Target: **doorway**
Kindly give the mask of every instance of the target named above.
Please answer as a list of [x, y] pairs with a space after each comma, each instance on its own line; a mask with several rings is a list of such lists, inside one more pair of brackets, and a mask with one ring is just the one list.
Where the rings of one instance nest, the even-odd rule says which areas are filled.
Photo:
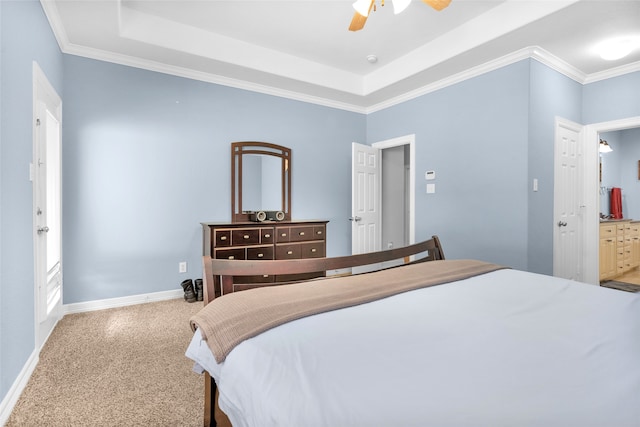
[[[366, 232], [367, 239], [363, 239], [352, 237], [352, 254], [362, 253], [372, 250], [384, 250], [396, 247], [400, 247], [415, 243], [415, 134], [403, 136], [373, 143], [367, 153], [378, 158], [370, 164], [382, 165], [378, 178], [374, 178], [378, 184], [366, 187], [375, 192], [370, 199], [377, 201], [374, 210], [378, 213], [375, 220], [378, 224], [367, 224], [367, 230], [375, 230], [375, 237]], [[357, 160], [354, 153], [354, 172], [352, 184], [352, 224], [353, 236], [357, 236], [365, 233], [356, 233], [356, 228], [362, 228], [362, 214], [356, 207], [364, 203], [356, 202], [363, 198], [357, 195], [361, 191], [356, 184], [355, 172], [357, 168]]]
[[599, 214], [601, 210], [600, 206], [599, 155], [599, 141], [601, 133], [623, 130], [640, 127], [640, 116], [630, 118], [593, 124], [584, 127], [585, 149], [585, 157], [584, 180], [586, 188], [585, 194], [585, 209], [584, 258], [585, 282], [592, 284], [599, 284]]
[[62, 101], [36, 62], [33, 62], [33, 161], [31, 165], [31, 175], [33, 183], [34, 266], [35, 304], [35, 349], [40, 350], [62, 315], [62, 287], [61, 178], [61, 149]]

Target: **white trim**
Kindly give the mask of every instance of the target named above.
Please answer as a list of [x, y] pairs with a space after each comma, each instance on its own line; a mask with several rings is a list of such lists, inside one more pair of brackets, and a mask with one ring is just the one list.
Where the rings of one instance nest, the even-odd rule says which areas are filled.
[[[63, 314], [69, 314], [94, 311], [106, 309], [167, 300], [181, 298], [183, 298], [184, 292], [180, 289], [132, 296], [108, 299], [63, 305], [62, 310]], [[41, 349], [35, 349], [25, 364], [23, 368], [0, 404], [0, 426], [4, 426], [36, 367], [39, 360], [39, 353]]]
[[[41, 262], [39, 249], [40, 245], [37, 230], [40, 222], [35, 209], [39, 204], [39, 196], [43, 184], [38, 177], [35, 166], [40, 161], [40, 144], [41, 132], [38, 128], [37, 122], [42, 104], [45, 109], [51, 112], [59, 122], [60, 126], [58, 130], [59, 144], [59, 151], [62, 150], [62, 100], [37, 62], [32, 60], [32, 162], [30, 166], [32, 173], [32, 237], [34, 252], [34, 345], [38, 353], [62, 316], [58, 309], [47, 316], [42, 316], [43, 306], [43, 293], [46, 293], [46, 273], [39, 269], [46, 268]], [[42, 337], [42, 323], [48, 319], [53, 319], [53, 324], [47, 333], [47, 337]], [[60, 280], [63, 281], [63, 263], [62, 252], [60, 258]], [[63, 282], [60, 287], [60, 302], [56, 305], [60, 306], [64, 292]], [[42, 283], [41, 273], [45, 275], [44, 283]], [[58, 157], [61, 163], [62, 156], [61, 151]], [[43, 285], [43, 289], [39, 289], [39, 285]], [[62, 200], [62, 191], [59, 196]], [[62, 216], [62, 206], [60, 214]], [[62, 229], [60, 235], [62, 239]]]
[[145, 303], [162, 301], [172, 299], [183, 298], [185, 292], [181, 289], [145, 294], [99, 300], [77, 303], [67, 304], [63, 305], [63, 314], [69, 314], [94, 311], [112, 308], [134, 305]]
[[562, 74], [579, 83], [584, 84], [588, 76], [568, 63], [558, 58], [547, 51], [537, 46], [531, 48], [531, 58]]
[[583, 84], [587, 84], [631, 73], [635, 72], [640, 71], [640, 61], [637, 62], [618, 67], [600, 72], [591, 74], [587, 76], [584, 80]]
[[[250, 91], [363, 114], [367, 114], [378, 111], [477, 76], [527, 58], [535, 59], [557, 71], [583, 84], [626, 74], [640, 70], [640, 62], [591, 75], [586, 75], [569, 64], [561, 60], [538, 46], [528, 47], [416, 89], [371, 105], [367, 99], [367, 95], [361, 96], [333, 89], [334, 91], [347, 97], [356, 97], [362, 101], [356, 103], [341, 101], [325, 96], [312, 95], [296, 90], [289, 90], [209, 73], [161, 63], [93, 48], [89, 48], [71, 43], [65, 31], [54, 2], [40, 0], [41, 4], [61, 50], [64, 53], [162, 73]], [[313, 85], [321, 90], [323, 86]]]
[[38, 351], [34, 350], [3, 399], [0, 403], [0, 426], [4, 426], [8, 420], [13, 410], [28, 382], [39, 361]]
[[599, 133], [640, 127], [640, 115], [629, 118], [591, 124], [584, 127], [584, 152], [585, 164], [583, 175], [585, 186], [584, 196], [585, 204], [584, 216], [585, 220], [584, 249], [585, 282], [595, 284], [599, 283], [599, 219], [600, 206], [598, 170], [598, 154]]
[[[161, 73], [238, 89], [305, 102], [318, 105], [359, 113], [365, 113], [365, 108], [358, 105], [303, 93], [252, 82], [176, 66], [125, 55], [69, 44], [66, 48], [62, 49], [64, 53], [82, 57]], [[348, 96], [358, 96], [352, 94]]]
[[409, 202], [409, 244], [415, 243], [415, 133], [407, 135], [373, 143], [372, 147], [382, 150], [389, 148], [406, 145], [409, 145], [410, 154], [409, 175], [410, 173], [409, 188], [410, 197]]

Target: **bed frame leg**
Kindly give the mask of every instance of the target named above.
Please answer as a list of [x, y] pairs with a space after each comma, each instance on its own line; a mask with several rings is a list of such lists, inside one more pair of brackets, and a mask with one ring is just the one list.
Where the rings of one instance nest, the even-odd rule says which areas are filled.
[[204, 410], [203, 425], [206, 427], [216, 427], [217, 423], [215, 417], [215, 407], [216, 395], [217, 387], [215, 381], [209, 374], [205, 372], [205, 393]]

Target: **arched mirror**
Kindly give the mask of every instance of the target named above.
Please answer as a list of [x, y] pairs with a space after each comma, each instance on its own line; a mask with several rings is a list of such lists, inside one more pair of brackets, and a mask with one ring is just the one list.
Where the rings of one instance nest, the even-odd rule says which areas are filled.
[[249, 221], [256, 212], [282, 212], [281, 220], [291, 220], [291, 149], [271, 143], [246, 141], [248, 142], [232, 142], [231, 147], [231, 190], [232, 222], [242, 222]]

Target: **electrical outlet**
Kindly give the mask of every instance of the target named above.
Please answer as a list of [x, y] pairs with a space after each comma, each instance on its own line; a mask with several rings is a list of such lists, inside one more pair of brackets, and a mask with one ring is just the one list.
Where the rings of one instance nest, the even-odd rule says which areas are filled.
[[179, 273], [186, 273], [187, 271], [187, 262], [185, 261], [181, 262], [179, 262]]

